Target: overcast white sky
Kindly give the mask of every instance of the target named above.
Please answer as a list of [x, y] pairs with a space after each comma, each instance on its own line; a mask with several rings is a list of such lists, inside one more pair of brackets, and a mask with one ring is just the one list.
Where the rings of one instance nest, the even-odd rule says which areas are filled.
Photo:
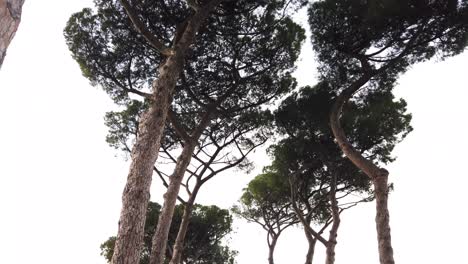
[[[0, 264], [46, 263], [51, 264], [105, 264], [104, 259], [99, 254], [100, 243], [116, 232], [122, 191], [129, 165], [120, 154], [105, 143], [106, 128], [103, 123], [104, 113], [114, 108], [106, 94], [96, 87], [91, 87], [71, 57], [65, 44], [62, 32], [68, 17], [82, 8], [92, 6], [91, 0], [45, 1], [27, 0], [24, 6], [22, 22], [0, 72]], [[442, 62], [429, 62], [417, 65], [400, 79], [396, 94], [406, 99], [413, 116], [414, 131], [396, 148], [397, 161], [388, 167], [395, 189], [390, 198], [391, 221], [395, 258], [398, 263], [459, 264], [468, 263], [467, 245], [468, 219], [466, 190], [468, 183], [466, 151], [468, 144], [467, 105], [468, 57], [466, 53]], [[337, 264], [373, 264], [378, 262], [374, 217], [374, 204], [354, 208], [343, 215], [337, 246]], [[236, 172], [220, 176], [207, 184], [200, 195], [199, 202], [229, 207], [239, 198], [242, 188], [268, 161], [262, 151], [256, 151], [257, 169], [250, 176]], [[242, 264], [267, 263], [266, 234], [257, 226], [236, 220], [236, 232], [233, 236], [231, 246], [239, 251], [238, 262]], [[276, 255], [277, 264], [302, 263], [306, 252], [306, 242], [300, 230], [291, 229], [280, 238]], [[310, 46], [305, 46], [297, 75], [301, 84], [314, 84], [315, 68]], [[160, 201], [162, 194], [161, 188], [154, 186], [151, 200]], [[317, 246], [316, 263], [322, 263], [323, 247]]]

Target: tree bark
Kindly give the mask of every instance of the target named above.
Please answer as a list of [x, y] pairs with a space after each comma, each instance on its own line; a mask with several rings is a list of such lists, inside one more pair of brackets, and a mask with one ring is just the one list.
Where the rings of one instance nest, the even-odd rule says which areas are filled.
[[387, 184], [388, 178], [388, 171], [379, 167], [372, 162], [363, 157], [348, 141], [340, 123], [340, 116], [344, 105], [351, 97], [357, 91], [369, 81], [372, 76], [371, 74], [365, 74], [344, 90], [341, 93], [337, 98], [332, 108], [330, 115], [330, 125], [338, 145], [346, 156], [372, 180], [374, 186], [376, 198], [376, 223], [380, 264], [394, 264], [393, 253], [391, 242], [389, 219], [389, 214], [387, 205], [388, 199], [388, 188]]
[[111, 264], [139, 264], [140, 254], [143, 240], [147, 206], [150, 196], [150, 190], [154, 163], [156, 162], [159, 153], [160, 143], [175, 85], [183, 68], [186, 51], [193, 42], [201, 25], [209, 14], [222, 0], [212, 0], [190, 18], [180, 39], [175, 45], [173, 50], [159, 70], [159, 77], [153, 84], [153, 99], [149, 108], [142, 116], [139, 127], [139, 133], [132, 151], [132, 160], [122, 198], [122, 208], [119, 223], [118, 234]]
[[150, 264], [162, 264], [164, 260], [167, 243], [167, 240], [177, 199], [181, 183], [187, 168], [190, 163], [192, 154], [196, 145], [194, 141], [185, 143], [182, 153], [178, 158], [176, 167], [173, 174], [171, 175], [167, 191], [164, 196], [164, 201], [159, 218], [157, 228], [152, 240], [152, 247], [150, 259]]
[[378, 237], [380, 257], [380, 263], [390, 264], [394, 264], [393, 255], [393, 251], [391, 243], [391, 233], [389, 221], [388, 200], [388, 176], [382, 175], [374, 179], [373, 183], [376, 197], [376, 224]]
[[269, 244], [269, 248], [268, 263], [270, 264], [274, 264], [274, 252], [276, 245], [278, 237], [279, 236], [272, 236], [272, 239]]
[[207, 107], [207, 111], [198, 125], [190, 135], [183, 131], [175, 119], [172, 120], [177, 131], [181, 132], [181, 137], [185, 138], [184, 146], [181, 154], [177, 160], [175, 169], [170, 178], [166, 193], [164, 195], [164, 201], [159, 218], [158, 224], [154, 235], [152, 239], [152, 247], [149, 264], [163, 264], [164, 262], [165, 254], [169, 232], [172, 221], [173, 215], [181, 184], [187, 168], [191, 161], [192, 155], [200, 137], [203, 132], [209, 124], [216, 104], [213, 104]]
[[197, 184], [194, 188], [191, 195], [189, 199], [185, 205], [181, 223], [180, 224], [176, 240], [173, 247], [174, 249], [171, 260], [170, 260], [169, 264], [180, 264], [181, 262], [184, 244], [185, 238], [187, 232], [194, 203], [198, 192], [202, 184]]
[[24, 0], [0, 0], [0, 70], [3, 63], [6, 53], [8, 47], [10, 43], [14, 37], [19, 25], [21, 18], [22, 7], [24, 3]]
[[326, 247], [326, 259], [325, 264], [334, 264], [335, 260], [335, 249], [337, 242], [337, 236], [338, 230], [340, 223], [340, 214], [338, 204], [336, 197], [336, 188], [337, 182], [336, 175], [333, 174], [331, 184], [330, 199], [332, 215], [333, 223], [330, 232], [327, 246]]
[[308, 232], [304, 229], [304, 232], [308, 242], [308, 251], [307, 251], [305, 264], [312, 264], [314, 255], [315, 253], [315, 248], [317, 240], [316, 238], [315, 238]]

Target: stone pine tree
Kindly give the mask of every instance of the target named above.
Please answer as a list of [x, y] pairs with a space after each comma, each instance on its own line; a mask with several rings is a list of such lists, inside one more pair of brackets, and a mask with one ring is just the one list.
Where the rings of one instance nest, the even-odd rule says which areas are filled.
[[[185, 246], [185, 253], [182, 259], [183, 263], [192, 264], [234, 263], [236, 252], [232, 250], [227, 246], [222, 244], [232, 230], [232, 218], [228, 210], [221, 209], [215, 206], [206, 206], [195, 204], [193, 210], [192, 222], [187, 231], [187, 242]], [[148, 264], [151, 250], [152, 237], [156, 229], [158, 217], [161, 209], [161, 205], [149, 201], [147, 213], [147, 219], [145, 226], [144, 246], [141, 252], [140, 264]], [[172, 225], [168, 241], [173, 242], [177, 235], [177, 223], [181, 223], [184, 208], [179, 204], [175, 209], [174, 221], [175, 225]], [[111, 261], [114, 249], [116, 237], [111, 237], [101, 245], [101, 253], [109, 263]], [[172, 255], [173, 248], [168, 247], [166, 253], [168, 256]]]
[[3, 63], [6, 53], [7, 49], [15, 34], [18, 28], [21, 18], [22, 7], [24, 3], [24, 0], [0, 0], [0, 70]]
[[92, 83], [101, 85], [117, 103], [125, 107], [134, 102], [134, 96], [140, 96], [145, 99], [136, 99], [143, 107], [138, 118], [137, 137], [132, 148], [132, 162], [128, 180], [123, 197], [123, 206], [114, 256], [114, 263], [134, 263], [138, 261], [138, 247], [141, 243], [146, 204], [149, 198], [152, 171], [158, 154], [167, 116], [173, 131], [181, 139], [178, 145], [183, 146], [168, 184], [168, 188], [154, 239], [151, 264], [162, 263], [170, 225], [181, 182], [202, 134], [212, 121], [224, 118], [238, 119], [248, 109], [260, 109], [261, 105], [292, 89], [295, 83], [290, 74], [299, 52], [304, 33], [302, 29], [289, 19], [287, 10], [299, 1], [214, 1], [198, 1], [197, 8], [182, 1], [143, 1], [133, 6], [124, 1], [96, 1], [97, 12], [87, 9], [72, 16], [65, 30], [67, 42], [84, 75], [90, 79]]
[[[250, 168], [247, 156], [256, 148], [266, 142], [271, 134], [268, 124], [272, 119], [272, 115], [266, 110], [245, 115], [241, 118], [231, 119], [219, 119], [206, 129], [200, 139], [200, 143], [193, 154], [190, 166], [186, 170], [187, 176], [181, 186], [186, 192], [186, 196], [179, 194], [178, 199], [184, 207], [183, 216], [180, 222], [178, 234], [173, 246], [172, 254], [167, 256], [171, 259], [170, 263], [180, 263], [184, 247], [186, 233], [190, 222], [191, 214], [196, 198], [203, 185], [210, 180], [228, 170], [235, 167], [246, 170]], [[119, 112], [109, 112], [106, 117], [106, 123], [111, 128], [107, 139], [110, 144], [127, 152], [131, 149], [127, 146], [135, 139], [139, 108], [134, 106], [139, 103], [134, 102], [126, 110]], [[179, 144], [180, 138], [171, 130], [171, 126], [167, 126], [165, 134], [166, 136], [161, 148], [159, 161], [155, 166], [154, 170], [167, 188], [169, 186], [170, 172], [173, 168], [169, 164], [175, 165], [177, 161], [173, 148]]]
[[289, 197], [289, 188], [288, 181], [280, 174], [273, 172], [266, 172], [255, 177], [244, 190], [238, 205], [232, 208], [233, 212], [240, 217], [245, 219], [249, 222], [255, 223], [259, 225], [267, 232], [268, 256], [268, 264], [274, 264], [274, 251], [276, 247], [278, 239], [284, 230], [298, 222], [297, 218], [293, 210]]
[[[132, 151], [132, 160], [122, 200], [122, 208], [113, 260], [112, 263], [135, 264], [139, 262], [139, 253], [142, 242], [147, 205], [149, 200], [153, 166], [157, 158], [162, 134], [173, 92], [186, 59], [187, 54], [205, 20], [222, 1], [218, 0], [205, 1], [197, 8], [190, 8], [182, 1], [142, 1], [130, 3], [126, 0], [119, 1], [94, 1], [99, 10], [95, 14], [90, 8], [71, 16], [65, 32], [66, 38], [74, 57], [79, 63], [85, 76], [89, 77], [92, 82], [99, 83], [117, 100], [121, 101], [137, 84], [119, 79], [123, 72], [136, 70], [137, 74], [148, 76], [146, 86], [150, 89], [149, 106], [142, 116], [139, 129], [139, 136]], [[133, 65], [133, 56], [137, 50], [144, 50], [145, 57], [140, 57], [139, 63], [146, 63], [142, 70]], [[115, 84], [120, 84], [120, 90], [114, 90]], [[124, 56], [113, 56], [117, 54]]]
[[[467, 45], [468, 33], [468, 1], [448, 0], [427, 1], [423, 0], [356, 1], [350, 0], [327, 0], [312, 3], [309, 9], [309, 21], [312, 34], [312, 43], [320, 64], [319, 70], [323, 78], [331, 83], [331, 89], [340, 92], [331, 110], [329, 121], [334, 136], [341, 150], [353, 163], [367, 175], [373, 184], [376, 200], [376, 223], [380, 264], [394, 264], [391, 240], [388, 206], [388, 171], [379, 163], [370, 159], [356, 149], [341, 124], [340, 119], [347, 117], [346, 103], [354, 98], [356, 94], [365, 100], [368, 91], [378, 90], [393, 84], [399, 75], [407, 70], [412, 64], [427, 60], [433, 57], [443, 58], [461, 53]], [[385, 123], [386, 118], [382, 118], [381, 122]]]
[[[339, 148], [334, 142], [334, 138], [328, 123], [328, 115], [337, 94], [332, 91], [326, 82], [322, 82], [313, 87], [304, 87], [284, 100], [275, 114], [277, 132], [284, 137], [281, 141], [271, 147], [273, 162], [270, 168], [290, 179], [292, 201], [300, 221], [303, 225], [309, 245], [306, 263], [311, 263], [315, 243], [318, 239], [327, 248], [326, 263], [334, 263], [338, 229], [340, 222], [340, 213], [345, 209], [362, 201], [369, 201], [372, 196], [368, 179], [362, 172], [347, 159], [343, 157]], [[394, 160], [391, 155], [394, 146], [404, 138], [412, 129], [410, 125], [411, 115], [406, 113], [406, 103], [402, 100], [396, 100], [391, 93], [391, 86], [385, 89], [369, 92], [365, 101], [358, 97], [346, 106], [348, 113], [343, 120], [343, 126], [355, 148], [372, 161], [385, 164]], [[331, 225], [329, 239], [324, 238], [320, 234], [327, 225]], [[354, 201], [348, 198], [350, 194], [364, 196]], [[314, 230], [310, 223], [323, 226], [318, 230]], [[385, 122], [380, 121], [385, 118]]]

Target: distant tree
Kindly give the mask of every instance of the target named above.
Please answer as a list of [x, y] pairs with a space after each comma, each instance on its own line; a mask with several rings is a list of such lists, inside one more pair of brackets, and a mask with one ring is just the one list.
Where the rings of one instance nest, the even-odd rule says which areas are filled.
[[[151, 264], [162, 264], [170, 225], [181, 182], [202, 134], [212, 121], [221, 118], [230, 118], [233, 122], [247, 111], [259, 111], [261, 105], [292, 89], [295, 83], [290, 74], [304, 38], [304, 30], [290, 20], [288, 10], [301, 1], [236, 1], [208, 0], [199, 2], [200, 6], [187, 5], [182, 1], [144, 1], [132, 6], [126, 1], [96, 1], [97, 13], [87, 9], [72, 16], [65, 31], [67, 42], [84, 75], [96, 84], [100, 84], [118, 104], [128, 107], [135, 102], [133, 96], [138, 95], [145, 99], [138, 100], [141, 105], [140, 115], [135, 117], [138, 121], [137, 136], [132, 149], [132, 162], [127, 185], [124, 194], [115, 261], [119, 263], [129, 261], [134, 264], [138, 257], [138, 248], [126, 247], [129, 252], [123, 252], [123, 245], [138, 245], [142, 234], [141, 226], [145, 219], [144, 209], [149, 198], [152, 171], [160, 148], [160, 140], [164, 133], [164, 126], [167, 116], [173, 132], [180, 139], [174, 148], [181, 146], [182, 150], [170, 179], [157, 230], [154, 237]], [[138, 208], [138, 213], [129, 213], [130, 208]], [[126, 18], [125, 13], [129, 15], [131, 22]]]
[[[336, 96], [335, 92], [331, 91], [328, 83], [322, 82], [313, 87], [304, 87], [284, 100], [275, 114], [276, 124], [279, 134], [286, 137], [271, 147], [273, 162], [271, 168], [289, 178], [291, 183], [292, 199], [294, 207], [304, 227], [309, 244], [310, 257], [312, 256], [313, 248], [317, 239], [324, 244], [327, 249], [327, 263], [334, 263], [336, 238], [340, 220], [339, 216], [342, 211], [362, 201], [369, 201], [372, 197], [369, 180], [363, 173], [347, 159], [343, 157], [339, 148], [334, 142], [334, 138], [328, 123], [328, 115]], [[354, 147], [369, 159], [385, 164], [394, 160], [390, 154], [393, 149], [412, 129], [410, 125], [411, 115], [406, 113], [406, 103], [402, 100], [395, 100], [390, 89], [374, 91], [368, 94], [365, 102], [361, 98], [357, 98], [346, 106], [348, 113], [344, 118], [343, 125]], [[319, 235], [326, 225], [331, 225], [329, 238], [326, 239]], [[318, 231], [310, 227], [311, 223], [315, 225], [319, 224], [323, 227]], [[357, 200], [348, 199], [350, 194], [363, 196]], [[312, 263], [311, 258], [305, 263]]]
[[24, 3], [24, 0], [0, 0], [0, 70], [3, 63], [6, 53], [7, 49], [15, 34], [18, 28], [21, 18], [22, 7]]
[[[206, 206], [195, 204], [193, 210], [192, 220], [187, 231], [187, 242], [184, 249], [185, 254], [182, 260], [183, 264], [205, 264], [222, 263], [231, 264], [235, 263], [236, 252], [222, 244], [232, 230], [232, 218], [228, 210], [221, 209], [215, 206]], [[140, 264], [148, 264], [150, 256], [152, 238], [157, 225], [158, 216], [161, 211], [161, 207], [158, 203], [149, 202], [147, 213], [148, 220], [145, 224], [144, 246], [141, 252]], [[178, 223], [180, 223], [183, 213], [183, 206], [179, 205], [175, 209], [174, 220], [170, 230], [169, 241], [173, 242], [177, 236], [178, 228]], [[115, 245], [116, 237], [111, 237], [101, 245], [101, 253], [109, 263], [111, 261]], [[173, 248], [167, 247], [166, 255], [171, 256]]]
[[[448, 0], [437, 0], [433, 1], [419, 0], [404, 1], [400, 0], [380, 1], [326, 0], [312, 3], [309, 10], [309, 19], [313, 46], [320, 64], [319, 70], [323, 79], [331, 82], [331, 89], [339, 93], [330, 113], [330, 125], [339, 147], [348, 158], [369, 177], [373, 184], [376, 198], [377, 213], [376, 220], [380, 264], [394, 264], [390, 232], [388, 205], [388, 171], [382, 168], [380, 163], [367, 157], [356, 148], [340, 123], [340, 118], [346, 118], [348, 111], [344, 106], [357, 93], [364, 102], [369, 100], [367, 94], [376, 90], [384, 90], [393, 85], [399, 75], [407, 70], [412, 64], [430, 59], [436, 55], [443, 58], [461, 53], [465, 48], [468, 42], [468, 1]], [[381, 121], [385, 124], [386, 118], [382, 116]]]
[[298, 222], [297, 218], [293, 210], [289, 197], [289, 186], [286, 178], [279, 174], [272, 172], [266, 172], [255, 177], [248, 185], [245, 189], [240, 200], [240, 204], [233, 207], [233, 212], [240, 217], [245, 219], [250, 222], [258, 224], [267, 232], [267, 242], [269, 250], [268, 259], [269, 264], [274, 264], [274, 252], [278, 239], [284, 230]]

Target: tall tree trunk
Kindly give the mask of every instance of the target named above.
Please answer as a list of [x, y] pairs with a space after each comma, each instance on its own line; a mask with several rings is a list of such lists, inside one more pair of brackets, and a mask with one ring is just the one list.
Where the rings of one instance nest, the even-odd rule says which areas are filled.
[[158, 156], [161, 137], [163, 133], [168, 111], [170, 99], [178, 77], [183, 65], [183, 56], [179, 54], [178, 55], [168, 58], [163, 67], [160, 67], [160, 78], [154, 83], [154, 99], [148, 111], [142, 115], [139, 127], [139, 133], [135, 144], [132, 151], [132, 161], [122, 199], [122, 209], [119, 222], [119, 226], [115, 249], [112, 261], [113, 264], [138, 264], [139, 261], [144, 232], [144, 226], [146, 218], [146, 212], [149, 199], [153, 168], [155, 162]]
[[308, 243], [308, 251], [307, 251], [305, 264], [312, 264], [314, 255], [315, 253], [315, 248], [317, 240], [316, 238], [315, 238], [308, 232], [304, 229], [304, 232], [306, 236]]
[[169, 264], [180, 264], [181, 262], [184, 245], [185, 238], [188, 228], [190, 221], [191, 214], [193, 209], [194, 202], [201, 185], [197, 183], [192, 192], [189, 199], [185, 205], [181, 223], [180, 224], [178, 232], [177, 237], [174, 244], [174, 249], [171, 260], [170, 260]]
[[325, 264], [334, 264], [335, 260], [335, 249], [337, 242], [337, 236], [338, 230], [340, 223], [340, 215], [338, 204], [336, 197], [336, 188], [337, 182], [336, 175], [333, 174], [331, 184], [330, 199], [332, 214], [333, 223], [330, 232], [327, 246], [326, 247], [326, 259]]
[[274, 252], [279, 235], [273, 235], [271, 241], [269, 241], [268, 246], [269, 246], [268, 263], [270, 264], [274, 264]]
[[173, 92], [177, 81], [184, 64], [185, 54], [190, 45], [194, 42], [195, 37], [201, 25], [209, 14], [222, 0], [211, 0], [190, 18], [180, 39], [175, 46], [174, 50], [159, 69], [159, 77], [153, 84], [153, 99], [147, 112], [142, 115], [139, 127], [139, 134], [132, 152], [132, 160], [122, 198], [122, 206], [116, 243], [111, 264], [139, 264], [140, 254], [144, 233], [144, 227], [147, 207], [149, 199], [153, 168], [158, 156], [161, 140]]
[[357, 91], [369, 81], [372, 76], [369, 74], [365, 74], [344, 90], [337, 98], [332, 108], [330, 115], [330, 125], [337, 142], [339, 146], [345, 155], [360, 169], [371, 179], [374, 185], [376, 200], [376, 223], [378, 242], [379, 256], [381, 264], [394, 264], [393, 253], [391, 242], [388, 206], [387, 208], [388, 188], [387, 184], [388, 178], [388, 171], [374, 164], [362, 156], [348, 141], [340, 123], [340, 116], [344, 105], [351, 97]]
[[0, 0], [0, 70], [3, 63], [4, 57], [5, 59], [7, 49], [15, 34], [18, 28], [21, 18], [22, 7], [25, 0]]
[[388, 200], [388, 178], [385, 174], [378, 177], [373, 180], [374, 189], [376, 197], [376, 218], [378, 239], [379, 243], [380, 261], [382, 263], [394, 264], [393, 255], [393, 250], [391, 244], [391, 233], [389, 221]]
[[210, 123], [216, 104], [212, 104], [207, 109], [200, 122], [191, 135], [188, 135], [177, 122], [175, 119], [171, 118], [176, 130], [185, 138], [184, 145], [181, 155], [177, 158], [176, 166], [174, 171], [170, 178], [166, 193], [164, 195], [164, 201], [159, 218], [157, 227], [154, 235], [152, 239], [152, 248], [150, 256], [150, 264], [163, 264], [164, 262], [167, 243], [170, 228], [179, 191], [185, 173], [191, 161], [192, 155], [200, 137], [203, 132]]
[[173, 174], [170, 176], [169, 185], [164, 196], [164, 201], [159, 218], [157, 228], [152, 240], [152, 247], [150, 259], [150, 264], [162, 264], [164, 260], [168, 236], [169, 232], [180, 187], [182, 181], [187, 168], [190, 163], [192, 154], [196, 145], [194, 141], [190, 142], [186, 142], [183, 149], [182, 153], [178, 158], [176, 167]]

